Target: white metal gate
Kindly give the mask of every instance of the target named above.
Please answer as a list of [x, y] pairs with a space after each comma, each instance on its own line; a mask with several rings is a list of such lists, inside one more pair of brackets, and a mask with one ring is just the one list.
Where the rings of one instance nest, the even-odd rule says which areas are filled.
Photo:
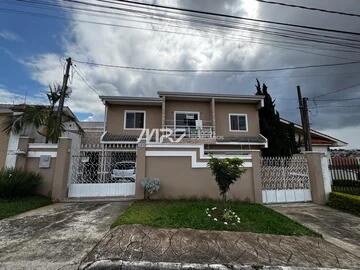
[[309, 177], [307, 160], [302, 154], [290, 157], [263, 157], [261, 160], [262, 195], [264, 203], [302, 202], [311, 201], [310, 181]]
[[136, 164], [136, 149], [134, 148], [129, 149], [118, 147], [110, 149], [105, 148], [101, 149], [83, 149], [79, 151], [79, 154], [72, 156], [72, 167], [68, 197], [96, 197], [119, 196], [135, 196]]

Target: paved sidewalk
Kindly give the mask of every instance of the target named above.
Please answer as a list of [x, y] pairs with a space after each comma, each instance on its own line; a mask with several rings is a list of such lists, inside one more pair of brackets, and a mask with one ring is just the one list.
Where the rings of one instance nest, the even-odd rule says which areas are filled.
[[359, 257], [360, 261], [360, 217], [325, 206], [308, 203], [309, 204], [298, 204], [274, 205], [269, 207], [304, 225], [321, 234], [324, 238], [326, 240], [346, 250]]
[[81, 260], [109, 230], [112, 223], [122, 210], [126, 209], [128, 203], [122, 202], [98, 203], [66, 203], [54, 204], [21, 214], [12, 218], [5, 219], [0, 221], [0, 269], [68, 269], [77, 269]]
[[142, 262], [193, 263], [203, 264], [254, 265], [316, 267], [331, 267], [355, 269], [360, 268], [360, 262], [357, 257], [327, 242], [320, 238], [283, 236], [238, 232], [212, 231], [185, 229], [158, 229], [141, 225], [124, 225], [112, 229], [81, 263], [81, 269], [107, 269], [100, 266], [95, 262], [101, 260], [109, 262], [119, 261], [124, 262]]

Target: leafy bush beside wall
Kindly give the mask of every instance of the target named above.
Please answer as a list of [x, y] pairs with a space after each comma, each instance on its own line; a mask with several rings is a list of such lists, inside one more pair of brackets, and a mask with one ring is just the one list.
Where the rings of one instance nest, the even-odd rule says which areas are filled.
[[15, 169], [2, 169], [0, 172], [0, 198], [12, 199], [12, 198], [29, 196], [34, 194], [36, 189], [40, 184], [42, 180], [41, 175], [31, 172]]
[[360, 181], [356, 180], [333, 180], [332, 183], [332, 190], [336, 192], [346, 193], [354, 195], [359, 195], [360, 197]]
[[347, 194], [338, 192], [331, 192], [329, 196], [328, 205], [331, 207], [347, 211], [360, 216], [360, 196]]

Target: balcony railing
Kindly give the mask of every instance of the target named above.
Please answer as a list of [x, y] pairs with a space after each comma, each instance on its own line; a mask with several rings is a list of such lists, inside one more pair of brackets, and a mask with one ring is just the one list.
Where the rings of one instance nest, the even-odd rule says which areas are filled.
[[184, 138], [197, 139], [211, 139], [215, 137], [215, 130], [213, 126], [205, 126], [199, 127], [191, 126], [171, 125], [165, 125], [163, 128], [167, 129], [172, 130], [172, 135], [174, 138], [178, 138], [182, 136], [184, 136]]

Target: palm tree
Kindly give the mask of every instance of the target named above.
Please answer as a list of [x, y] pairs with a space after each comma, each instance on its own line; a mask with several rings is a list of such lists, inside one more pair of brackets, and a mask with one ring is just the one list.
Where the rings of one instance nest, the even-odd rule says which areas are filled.
[[56, 105], [60, 98], [61, 90], [61, 86], [57, 84], [49, 85], [49, 92], [46, 93], [49, 103], [49, 105], [27, 105], [23, 104], [15, 106], [13, 108], [15, 112], [19, 112], [19, 114], [14, 114], [8, 117], [5, 122], [4, 128], [3, 130], [8, 133], [12, 132], [18, 134], [24, 131], [28, 127], [34, 127], [40, 135], [45, 137], [46, 143], [50, 142], [56, 143], [61, 135], [65, 130], [65, 123], [71, 121], [76, 122], [76, 119], [71, 115], [65, 111], [62, 112], [61, 124], [58, 123], [58, 118], [56, 112]]

